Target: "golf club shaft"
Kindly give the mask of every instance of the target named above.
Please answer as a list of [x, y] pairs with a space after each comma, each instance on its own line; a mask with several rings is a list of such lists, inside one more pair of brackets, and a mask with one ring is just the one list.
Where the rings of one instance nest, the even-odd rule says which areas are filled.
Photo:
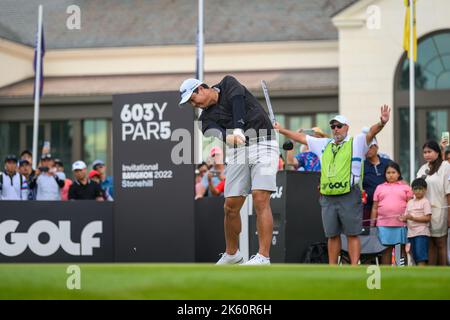
[[276, 122], [272, 107], [268, 91], [266, 83], [264, 80], [261, 80], [261, 84], [265, 98], [267, 106], [269, 112], [269, 116], [272, 123], [273, 124]]

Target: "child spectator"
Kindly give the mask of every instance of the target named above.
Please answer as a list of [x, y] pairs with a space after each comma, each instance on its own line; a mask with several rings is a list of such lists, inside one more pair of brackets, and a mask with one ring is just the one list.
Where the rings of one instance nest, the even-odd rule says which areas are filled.
[[[72, 181], [72, 180], [66, 177], [64, 181], [64, 186], [62, 187], [60, 191], [61, 195], [61, 200], [63, 201], [67, 201], [68, 199], [68, 195], [69, 189], [73, 182]], [[59, 172], [64, 173], [64, 166], [61, 160], [59, 159], [55, 159], [55, 167], [58, 173]]]
[[424, 178], [417, 178], [412, 183], [412, 187], [414, 194], [414, 198], [409, 201], [404, 215], [400, 216], [401, 221], [407, 222], [408, 232], [407, 236], [409, 241], [411, 244], [412, 255], [414, 260], [417, 265], [422, 266], [426, 265], [428, 261], [428, 251], [430, 232], [430, 223], [432, 214], [431, 205], [427, 198], [425, 196], [427, 189], [427, 184]]
[[382, 256], [382, 264], [386, 264], [390, 265], [392, 260], [392, 251], [395, 245], [401, 244], [403, 257], [406, 257], [405, 246], [407, 239], [407, 230], [404, 222], [400, 221], [399, 217], [405, 212], [408, 201], [412, 198], [413, 194], [410, 187], [403, 182], [399, 165], [394, 162], [390, 162], [386, 167], [384, 174], [386, 182], [377, 186], [374, 194], [372, 211], [371, 216], [371, 226], [377, 226], [379, 239], [382, 244], [387, 247]]

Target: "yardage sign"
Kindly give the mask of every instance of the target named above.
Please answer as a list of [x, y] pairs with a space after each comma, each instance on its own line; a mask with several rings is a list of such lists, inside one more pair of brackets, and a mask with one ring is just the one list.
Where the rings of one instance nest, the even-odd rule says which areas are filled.
[[118, 95], [113, 97], [113, 150], [115, 185], [116, 260], [121, 261], [194, 261], [194, 256], [194, 170], [192, 162], [194, 115], [192, 108], [178, 108], [179, 95], [178, 91], [134, 94]]

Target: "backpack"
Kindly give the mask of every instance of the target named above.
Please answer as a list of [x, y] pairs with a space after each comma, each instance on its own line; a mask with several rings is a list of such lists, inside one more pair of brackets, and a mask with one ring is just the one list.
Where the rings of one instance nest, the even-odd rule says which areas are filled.
[[305, 256], [303, 263], [322, 264], [328, 264], [329, 261], [328, 256], [327, 243], [319, 242], [310, 245], [307, 250]]

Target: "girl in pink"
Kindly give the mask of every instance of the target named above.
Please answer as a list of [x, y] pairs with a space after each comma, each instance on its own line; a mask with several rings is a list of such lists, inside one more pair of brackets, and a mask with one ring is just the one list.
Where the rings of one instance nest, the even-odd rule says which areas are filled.
[[406, 257], [404, 246], [407, 241], [407, 231], [406, 224], [398, 219], [405, 211], [408, 201], [413, 197], [413, 193], [410, 187], [402, 179], [400, 168], [398, 164], [394, 162], [390, 162], [386, 167], [385, 172], [385, 178], [386, 182], [377, 186], [374, 194], [372, 211], [371, 216], [371, 226], [377, 226], [379, 239], [382, 244], [387, 247], [382, 256], [381, 263], [389, 265], [392, 263], [392, 251], [395, 245], [401, 244], [403, 257]]

